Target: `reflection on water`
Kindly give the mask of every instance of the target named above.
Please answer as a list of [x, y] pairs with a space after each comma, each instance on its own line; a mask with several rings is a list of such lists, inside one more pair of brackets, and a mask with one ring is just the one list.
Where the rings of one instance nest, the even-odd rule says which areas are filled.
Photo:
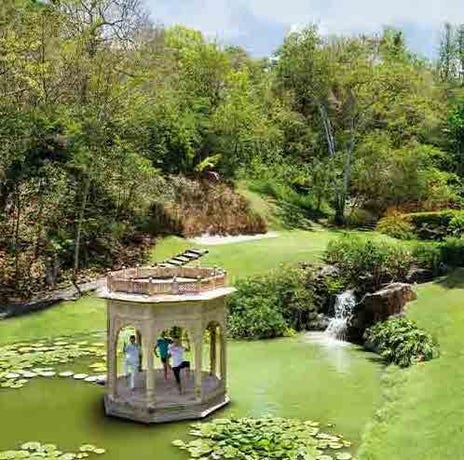
[[325, 332], [309, 332], [304, 335], [304, 339], [313, 344], [316, 344], [320, 346], [320, 351], [326, 358], [328, 363], [335, 368], [338, 372], [349, 373], [352, 363], [354, 347], [351, 343], [337, 339], [329, 335]]
[[257, 387], [254, 392], [253, 405], [249, 411], [249, 415], [258, 417], [267, 416], [271, 416], [278, 415], [280, 411], [280, 404], [273, 400], [273, 393], [272, 389], [268, 388], [265, 381], [263, 384]]

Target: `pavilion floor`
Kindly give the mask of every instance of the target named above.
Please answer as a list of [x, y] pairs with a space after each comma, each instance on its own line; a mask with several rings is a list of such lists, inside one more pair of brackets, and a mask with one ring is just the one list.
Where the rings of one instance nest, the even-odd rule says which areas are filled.
[[[165, 406], [191, 403], [195, 401], [194, 382], [194, 369], [189, 372], [185, 369], [181, 371], [181, 375], [182, 393], [179, 392], [173, 373], [169, 369], [167, 381], [164, 377], [164, 373], [162, 369], [155, 369], [155, 406]], [[129, 387], [129, 382], [128, 377], [122, 376], [118, 377], [117, 382], [117, 398], [136, 404], [138, 403], [143, 404], [147, 402], [146, 387], [146, 371], [137, 372], [135, 379], [135, 387], [132, 391]], [[202, 375], [203, 391], [204, 395], [212, 394], [220, 387], [221, 381], [217, 376], [211, 375], [207, 372], [203, 371]]]

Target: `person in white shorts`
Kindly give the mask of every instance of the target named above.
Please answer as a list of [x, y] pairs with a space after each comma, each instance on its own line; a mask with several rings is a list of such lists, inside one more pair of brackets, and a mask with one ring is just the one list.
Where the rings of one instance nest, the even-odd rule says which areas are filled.
[[181, 374], [181, 369], [187, 369], [188, 373], [190, 369], [190, 362], [185, 360], [184, 359], [184, 352], [189, 350], [182, 346], [180, 338], [175, 338], [171, 344], [168, 349], [169, 355], [172, 359], [172, 370], [180, 393], [182, 393]]

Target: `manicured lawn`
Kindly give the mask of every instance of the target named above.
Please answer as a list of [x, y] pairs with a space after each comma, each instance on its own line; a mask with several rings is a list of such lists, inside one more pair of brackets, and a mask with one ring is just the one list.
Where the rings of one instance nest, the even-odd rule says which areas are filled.
[[87, 295], [76, 301], [63, 302], [59, 304], [41, 312], [34, 313], [16, 318], [12, 318], [0, 321], [0, 344], [9, 343], [19, 341], [26, 341], [44, 338], [72, 335], [98, 330], [102, 330], [106, 328], [106, 314], [105, 301], [92, 295]]
[[444, 281], [421, 286], [418, 290], [419, 298], [408, 308], [408, 316], [416, 321], [422, 327], [430, 332], [438, 339], [441, 349], [441, 357], [432, 361], [404, 370], [392, 367], [388, 370], [383, 381], [384, 395], [384, 402], [375, 419], [365, 432], [363, 444], [359, 453], [359, 458], [373, 460], [395, 459], [434, 460], [464, 458], [464, 425], [463, 421], [464, 407], [464, 398], [462, 392], [464, 377], [464, 270], [457, 270]]
[[[220, 245], [210, 245], [202, 247], [209, 250], [209, 254], [201, 259], [201, 264], [208, 266], [217, 265], [228, 270], [232, 282], [238, 278], [268, 271], [282, 264], [291, 264], [301, 262], [319, 262], [323, 253], [329, 241], [346, 233], [341, 231], [316, 229], [312, 231], [295, 230], [291, 231], [278, 231], [278, 237], [253, 241]], [[161, 261], [190, 247], [197, 247], [199, 246], [177, 237], [169, 237], [160, 241], [152, 251], [152, 261]], [[386, 238], [382, 235], [371, 232], [349, 232], [363, 237]]]

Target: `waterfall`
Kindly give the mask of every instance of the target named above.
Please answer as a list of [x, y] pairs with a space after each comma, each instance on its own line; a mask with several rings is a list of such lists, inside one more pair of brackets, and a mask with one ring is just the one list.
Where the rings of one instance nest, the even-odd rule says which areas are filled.
[[335, 317], [331, 319], [330, 323], [325, 331], [325, 334], [330, 337], [339, 340], [345, 340], [348, 324], [352, 317], [353, 311], [356, 304], [356, 299], [352, 290], [349, 290], [337, 295], [334, 310], [335, 308]]

